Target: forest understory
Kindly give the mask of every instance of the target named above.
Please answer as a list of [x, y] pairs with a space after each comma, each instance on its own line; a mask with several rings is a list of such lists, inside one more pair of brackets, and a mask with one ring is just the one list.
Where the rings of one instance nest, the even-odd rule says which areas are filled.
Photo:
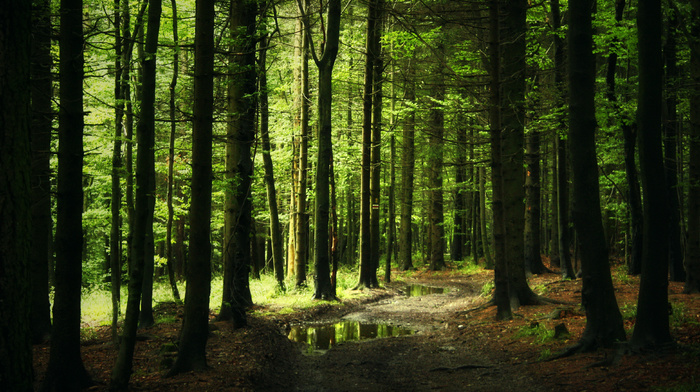
[[[418, 270], [406, 273], [394, 272], [395, 280], [380, 289], [368, 290], [364, 296], [341, 303], [321, 303], [311, 308], [288, 313], [272, 306], [253, 308], [247, 328], [235, 330], [227, 322], [212, 322], [207, 351], [209, 371], [163, 378], [173, 358], [184, 309], [173, 303], [162, 303], [155, 309], [161, 320], [170, 320], [140, 331], [130, 390], [139, 391], [501, 391], [509, 390], [534, 391], [560, 390], [565, 391], [696, 391], [700, 390], [700, 296], [682, 294], [682, 284], [670, 282], [669, 297], [672, 309], [671, 329], [676, 345], [654, 352], [629, 353], [623, 348], [598, 351], [551, 361], [545, 360], [578, 342], [585, 325], [585, 315], [580, 305], [581, 280], [564, 281], [555, 273], [532, 276], [529, 280], [531, 287], [542, 296], [565, 303], [520, 307], [511, 321], [495, 321], [495, 307], [477, 308], [488, 300], [493, 271], [484, 270], [468, 275], [456, 270], [438, 272]], [[337, 344], [322, 355], [306, 355], [304, 343], [292, 343], [287, 337], [291, 325], [342, 319], [385, 323], [409, 328], [416, 332], [410, 335]], [[92, 329], [92, 335], [83, 337], [82, 355], [89, 372], [97, 383], [91, 390], [106, 391], [116, 352], [108, 326]], [[625, 275], [623, 266], [616, 266], [613, 273], [616, 295], [629, 337], [634, 325], [639, 279]], [[38, 387], [48, 361], [50, 346], [46, 344], [35, 346], [35, 377]], [[409, 284], [446, 288], [446, 293], [407, 297], [404, 292]], [[555, 326], [565, 325], [567, 333], [554, 338]]]

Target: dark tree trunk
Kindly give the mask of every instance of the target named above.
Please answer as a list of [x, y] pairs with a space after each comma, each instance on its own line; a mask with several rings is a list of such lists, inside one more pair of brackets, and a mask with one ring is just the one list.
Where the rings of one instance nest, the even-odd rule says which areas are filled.
[[493, 227], [494, 245], [494, 281], [495, 287], [494, 298], [497, 308], [497, 320], [503, 320], [512, 319], [512, 313], [509, 296], [508, 266], [505, 253], [505, 234], [503, 200], [503, 188], [501, 142], [501, 77], [500, 11], [500, 0], [491, 0], [489, 4], [489, 25], [490, 93], [489, 118], [491, 145]]
[[251, 235], [253, 224], [251, 216], [251, 203], [250, 199], [253, 167], [251, 152], [255, 137], [255, 97], [256, 87], [255, 56], [255, 21], [257, 10], [255, 2], [244, 0], [233, 0], [231, 4], [230, 21], [230, 32], [233, 45], [231, 49], [231, 65], [228, 84], [228, 114], [226, 152], [226, 178], [230, 183], [225, 196], [224, 271], [224, 285], [221, 308], [218, 320], [233, 320], [235, 328], [246, 326], [245, 309], [253, 304], [248, 279], [252, 262], [251, 245]]
[[672, 341], [669, 328], [668, 295], [668, 199], [662, 150], [662, 105], [663, 69], [661, 39], [662, 32], [661, 9], [660, 0], [639, 0], [637, 18], [639, 50], [639, 89], [638, 106], [639, 152], [643, 190], [644, 210], [644, 238], [656, 240], [644, 242], [642, 257], [642, 273], [639, 291], [636, 322], [631, 344], [637, 347], [647, 347], [665, 344]]
[[262, 140], [263, 160], [269, 212], [270, 214], [270, 233], [272, 245], [272, 256], [275, 276], [281, 289], [285, 290], [284, 276], [283, 241], [282, 232], [279, 220], [279, 216], [277, 202], [277, 197], [271, 151], [269, 132], [269, 113], [268, 96], [266, 58], [267, 51], [269, 44], [269, 37], [266, 36], [261, 42], [261, 48], [259, 57], [260, 113], [260, 131]]
[[[155, 182], [154, 149], [155, 139], [155, 113], [154, 109], [156, 82], [156, 55], [160, 23], [161, 7], [161, 0], [149, 1], [148, 18], [148, 32], [146, 38], [145, 52], [150, 54], [143, 58], [143, 82], [141, 98], [141, 111], [137, 125], [137, 134], [138, 150], [136, 166], [136, 191], [132, 246], [132, 259], [129, 268], [129, 291], [122, 338], [117, 359], [111, 377], [110, 390], [123, 390], [127, 388], [131, 373], [136, 339], [137, 324], [147, 325], [153, 320], [152, 307], [143, 309], [143, 301], [152, 302], [150, 298], [142, 297], [142, 291], [145, 285], [147, 269], [147, 258], [153, 256], [152, 232]], [[141, 300], [141, 309], [138, 308]]]
[[190, 216], [190, 255], [187, 265], [187, 284], [185, 298], [185, 310], [178, 355], [174, 365], [168, 374], [172, 375], [193, 370], [197, 371], [206, 369], [206, 345], [208, 334], [209, 299], [211, 284], [211, 254], [210, 233], [212, 173], [213, 80], [214, 48], [214, 0], [196, 0], [195, 42], [194, 99], [194, 112], [192, 146], [192, 170]]
[[173, 59], [173, 74], [169, 88], [170, 92], [169, 113], [171, 122], [168, 153], [168, 174], [166, 203], [168, 212], [166, 226], [166, 239], [165, 241], [168, 276], [173, 296], [176, 301], [180, 301], [180, 296], [175, 276], [175, 263], [173, 259], [172, 240], [172, 228], [174, 219], [173, 196], [174, 174], [175, 146], [175, 142], [177, 126], [176, 117], [176, 106], [177, 86], [179, 71], [179, 46], [178, 27], [177, 4], [177, 0], [171, 0], [172, 16], [172, 26], [174, 46]]
[[84, 366], [80, 353], [80, 334], [83, 236], [82, 221], [83, 192], [82, 187], [83, 157], [83, 65], [82, 0], [62, 0], [60, 8], [59, 85], [59, 140], [57, 186], [56, 251], [56, 278], [53, 311], [53, 325], [50, 358], [42, 389], [47, 390], [79, 390], [93, 384]]
[[678, 140], [677, 95], [679, 72], [677, 64], [677, 40], [678, 18], [675, 11], [668, 14], [666, 41], [664, 51], [666, 78], [665, 121], [663, 122], [664, 140], [664, 158], [669, 207], [668, 222], [670, 280], [682, 283], [686, 279], [683, 263], [683, 258], [681, 234], [680, 204], [678, 186], [677, 154]]
[[[683, 293], [700, 293], [700, 181], [690, 181], [688, 193], [688, 213], [687, 240], [685, 258], [686, 280]], [[691, 90], [690, 101], [690, 150], [688, 176], [692, 179], [700, 179], [700, 27], [696, 23], [692, 28], [693, 39], [691, 43], [692, 47], [691, 54], [691, 78], [695, 87]], [[693, 20], [697, 20], [700, 15], [700, 5], [695, 4], [693, 11]]]
[[[456, 133], [456, 147], [457, 149], [455, 167], [455, 182], [456, 188], [454, 192], [454, 230], [451, 247], [451, 259], [454, 261], [461, 261], [465, 258], [467, 251], [467, 245], [468, 215], [470, 211], [467, 207], [467, 196], [471, 197], [473, 193], [467, 191], [467, 147], [466, 149], [467, 140], [466, 129], [462, 126], [458, 126]], [[457, 121], [464, 122], [463, 116]]]
[[[318, 154], [317, 159], [315, 213], [314, 219], [315, 227], [314, 255], [315, 259], [315, 288], [314, 299], [336, 299], [336, 294], [330, 280], [330, 243], [329, 239], [330, 181], [330, 169], [332, 153], [332, 128], [331, 119], [332, 97], [332, 73], [339, 47], [340, 17], [341, 5], [339, 0], [329, 0], [328, 6], [324, 47], [320, 58], [315, 52], [311, 44], [311, 51], [319, 72], [318, 95]], [[310, 40], [310, 24], [306, 10], [302, 10], [304, 25]]]
[[527, 166], [525, 183], [526, 193], [525, 238], [524, 237], [525, 255], [525, 263], [528, 273], [541, 274], [547, 271], [542, 261], [540, 252], [541, 246], [541, 211], [540, 204], [541, 194], [540, 171], [540, 136], [538, 130], [532, 130], [527, 139], [527, 149], [525, 158]]
[[[415, 156], [415, 148], [414, 144], [415, 134], [415, 111], [410, 107], [403, 120], [403, 149], [401, 163], [401, 202], [400, 211], [401, 219], [399, 233], [399, 268], [404, 271], [413, 269], [412, 255], [413, 237], [412, 219], [413, 209], [413, 200]], [[404, 100], [412, 105], [415, 101], [415, 85], [412, 77], [415, 73], [414, 64], [409, 60], [407, 77], [404, 88]]]
[[296, 202], [295, 230], [296, 234], [295, 265], [295, 287], [305, 286], [309, 251], [309, 214], [307, 210], [308, 162], [308, 144], [310, 136], [309, 115], [310, 104], [309, 97], [310, 93], [309, 86], [309, 58], [308, 54], [309, 32], [300, 25], [301, 42], [299, 59], [300, 63], [300, 85], [299, 108], [300, 112], [299, 133], [299, 148], [298, 179]]
[[524, 265], [524, 204], [525, 194], [524, 187], [525, 181], [523, 169], [524, 159], [524, 120], [526, 53], [525, 37], [527, 29], [526, 20], [526, 13], [528, 5], [526, 0], [502, 0], [504, 15], [504, 32], [502, 50], [503, 64], [503, 75], [501, 105], [502, 115], [501, 128], [501, 169], [502, 173], [505, 250], [505, 258], [508, 264], [509, 294], [514, 305], [530, 305], [538, 302], [537, 297], [527, 284]]
[[429, 255], [430, 269], [436, 271], [445, 269], [444, 250], [445, 250], [444, 231], [443, 182], [442, 174], [444, 155], [443, 150], [445, 125], [444, 120], [444, 108], [442, 103], [445, 98], [445, 85], [443, 65], [444, 59], [444, 45], [438, 44], [436, 51], [438, 55], [437, 64], [432, 73], [435, 78], [433, 88], [431, 92], [433, 102], [429, 110], [429, 120], [428, 126], [430, 134], [428, 143], [430, 147], [428, 154], [429, 196], [429, 240], [431, 245]]
[[[30, 84], [32, 20], [31, 2], [5, 2], [0, 13], [0, 102], [0, 299], [0, 381], [0, 385], [13, 391], [33, 391], [32, 351], [30, 329], [33, 333], [40, 332], [31, 326], [32, 319], [41, 309], [35, 307], [29, 297], [32, 281], [30, 271], [37, 263], [32, 254], [32, 219], [37, 216], [32, 213], [31, 200], [30, 166], [31, 162], [30, 123], [32, 116], [30, 105], [32, 95], [27, 88]], [[48, 4], [42, 2], [43, 7], [36, 11], [44, 22]], [[42, 268], [48, 270], [47, 253], [40, 255]], [[58, 370], [56, 352], [54, 362], [54, 373]], [[36, 238], [48, 244], [48, 236]], [[49, 65], [44, 62], [36, 62], [35, 67]], [[48, 37], [36, 37], [44, 43]], [[32, 68], [32, 75], [37, 76], [36, 68]], [[48, 278], [40, 284], [48, 286]], [[50, 113], [40, 113], [41, 116], [50, 116]], [[48, 294], [41, 302], [48, 301]], [[79, 359], [79, 345], [75, 345], [77, 350]], [[87, 375], [82, 367], [82, 374]], [[78, 307], [78, 323], [80, 316]], [[35, 102], [34, 110], [38, 109]]]
[[[395, 158], [396, 154], [395, 145], [395, 138], [393, 132], [390, 137], [390, 156], [389, 160], [390, 170], [390, 180], [388, 192], [388, 219], [387, 242], [387, 251], [384, 281], [387, 283], [391, 282], [391, 270], [392, 258], [395, 247], [395, 214]], [[392, 107], [394, 97], [392, 93]]]
[[[360, 264], [358, 288], [369, 287], [375, 287], [376, 275], [375, 259], [378, 260], [379, 249], [373, 247], [379, 243], [379, 231], [374, 226], [376, 214], [378, 224], [379, 200], [374, 200], [375, 194], [373, 187], [375, 177], [374, 166], [376, 158], [374, 152], [374, 141], [373, 114], [375, 86], [376, 82], [374, 68], [380, 54], [379, 38], [379, 28], [381, 24], [378, 18], [379, 11], [378, 6], [379, 0], [371, 0], [368, 5], [367, 27], [366, 35], [363, 100], [362, 123], [362, 148], [360, 226]], [[377, 208], [376, 213], [373, 209], [376, 203]]]
[[51, 254], [49, 245], [53, 236], [52, 232], [50, 168], [51, 133], [53, 116], [52, 109], [51, 40], [51, 25], [49, 4], [48, 0], [34, 2], [32, 25], [31, 96], [32, 108], [31, 139], [31, 186], [32, 244], [30, 252], [32, 288], [31, 317], [32, 340], [35, 344], [47, 341], [50, 335], [51, 329], [49, 294], [49, 261]]
[[482, 247], [485, 259], [485, 269], [494, 269], [494, 264], [489, 245], [490, 242], [486, 224], [486, 192], [485, 188], [486, 178], [486, 167], [480, 166], [478, 171], [479, 181], [479, 210], [480, 208], [479, 221]]
[[588, 351], [600, 346], [608, 347], [617, 341], [622, 341], [626, 338], [612, 283], [607, 249], [602, 224], [599, 193], [598, 172], [596, 157], [595, 134], [596, 127], [594, 94], [595, 86], [595, 58], [592, 52], [592, 36], [591, 15], [593, 8], [593, 0], [573, 0], [569, 2], [570, 20], [568, 35], [569, 51], [569, 91], [578, 92], [570, 96], [569, 121], [569, 141], [577, 148], [571, 149], [570, 159], [573, 177], [573, 193], [574, 201], [572, 215], [580, 246], [580, 252], [583, 284], [582, 291], [582, 303], [585, 308], [587, 318], [585, 330], [575, 350]]
[[381, 170], [381, 143], [383, 100], [382, 88], [383, 84], [383, 71], [384, 65], [382, 57], [381, 40], [384, 0], [375, 0], [375, 13], [374, 56], [372, 64], [372, 115], [371, 138], [371, 171], [370, 192], [371, 202], [370, 225], [371, 257], [370, 287], [379, 287], [377, 276], [377, 271], [379, 267], [381, 236], [380, 224]]

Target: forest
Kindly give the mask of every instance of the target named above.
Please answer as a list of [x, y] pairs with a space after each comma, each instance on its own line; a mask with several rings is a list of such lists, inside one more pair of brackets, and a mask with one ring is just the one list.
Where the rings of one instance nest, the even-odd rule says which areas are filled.
[[[478, 314], [497, 326], [520, 320], [527, 308], [571, 306], [582, 327], [550, 360], [601, 352], [634, 353], [666, 351], [680, 340], [673, 318], [685, 305], [697, 311], [700, 276], [700, 0], [468, 0], [0, 0], [0, 385], [12, 391], [77, 391], [95, 386], [94, 369], [85, 358], [85, 331], [98, 331], [109, 346], [105, 389], [128, 390], [139, 373], [142, 340], [160, 334], [166, 306], [175, 355], [158, 373], [173, 378], [217, 367], [211, 347], [212, 325], [222, 325], [244, 347], [247, 336], [280, 334], [269, 323], [291, 325], [330, 307], [336, 313], [396, 294], [398, 282], [426, 279], [432, 285], [461, 284], [462, 295], [449, 292], [427, 302], [455, 297], [460, 318]], [[295, 306], [270, 307], [269, 300], [310, 299], [298, 316], [270, 315]], [[698, 362], [698, 316], [691, 313], [694, 360]], [[567, 298], [542, 289], [560, 286], [572, 291]], [[91, 320], [91, 301], [97, 301], [104, 315]], [[635, 317], [626, 316], [627, 294], [634, 301]], [[463, 364], [432, 368], [453, 373]], [[290, 390], [258, 384], [256, 390]]]

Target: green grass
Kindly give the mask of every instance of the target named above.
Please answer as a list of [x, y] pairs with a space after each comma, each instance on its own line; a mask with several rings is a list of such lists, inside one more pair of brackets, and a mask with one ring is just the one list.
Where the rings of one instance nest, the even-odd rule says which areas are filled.
[[664, 386], [658, 387], [653, 387], [652, 390], [658, 392], [700, 392], [700, 383], [693, 378], [690, 382], [687, 382], [673, 386], [669, 387]]
[[490, 296], [493, 289], [494, 289], [495, 285], [493, 281], [488, 281], [483, 285], [481, 289], [480, 296], [485, 297], [486, 297]]
[[[312, 299], [313, 293], [313, 278], [309, 276], [308, 287], [296, 288], [291, 280], [284, 283], [288, 288], [286, 292], [281, 291], [274, 277], [270, 274], [263, 274], [259, 280], [250, 279], [250, 289], [254, 303], [258, 305], [274, 307], [278, 313], [291, 313], [298, 309], [304, 309], [328, 303], [335, 303], [330, 301], [317, 301]], [[112, 311], [111, 294], [108, 288], [96, 287], [97, 288], [83, 290], [81, 301], [82, 323], [89, 328], [110, 324]], [[337, 272], [337, 295], [342, 301], [367, 295], [360, 290], [353, 290], [357, 280], [357, 275], [354, 269], [344, 268]], [[174, 301], [169, 283], [165, 280], [159, 280], [154, 283], [154, 304]], [[213, 277], [211, 289], [210, 308], [216, 312], [222, 303], [222, 293], [223, 277]], [[126, 310], [126, 302], [128, 295], [126, 285], [121, 289], [120, 321]], [[174, 317], [170, 315], [160, 316], [156, 315], [156, 322], [161, 323], [175, 322]], [[185, 290], [185, 285], [182, 281], [178, 286], [181, 297], [184, 298]]]
[[513, 339], [517, 339], [525, 337], [535, 337], [534, 342], [541, 344], [550, 341], [554, 340], [554, 329], [549, 329], [545, 326], [538, 323], [536, 323], [533, 325], [520, 327], [518, 331], [513, 335]]

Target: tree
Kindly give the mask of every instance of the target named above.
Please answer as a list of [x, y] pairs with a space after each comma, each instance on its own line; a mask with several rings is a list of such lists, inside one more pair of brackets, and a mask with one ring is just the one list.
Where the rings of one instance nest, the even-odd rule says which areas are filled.
[[336, 295], [330, 279], [329, 213], [330, 207], [330, 171], [332, 151], [332, 130], [331, 119], [332, 97], [332, 73], [339, 46], [340, 18], [341, 9], [339, 0], [329, 0], [328, 4], [324, 47], [320, 56], [316, 53], [310, 34], [311, 27], [308, 15], [308, 11], [299, 0], [297, 1], [310, 44], [310, 50], [319, 72], [318, 93], [318, 150], [316, 174], [315, 229], [314, 251], [315, 255], [315, 288], [314, 299], [335, 299]]
[[168, 375], [172, 375], [193, 370], [199, 371], [206, 368], [206, 344], [209, 332], [208, 324], [211, 271], [210, 217], [211, 218], [213, 93], [214, 37], [214, 0], [196, 0], [195, 42], [194, 113], [192, 144], [192, 192], [190, 210], [190, 256], [187, 266], [187, 283], [185, 299], [185, 311], [177, 360]]
[[526, 22], [526, 13], [528, 5], [526, 0], [502, 1], [504, 15], [502, 43], [502, 59], [503, 74], [501, 104], [501, 171], [503, 191], [502, 195], [505, 243], [505, 257], [508, 263], [509, 290], [511, 301], [517, 305], [529, 305], [538, 303], [538, 299], [527, 284], [524, 266], [524, 203], [525, 196], [524, 187], [525, 181], [523, 168], [524, 158], [524, 119], [526, 52], [525, 37], [527, 29]]
[[661, 39], [662, 32], [661, 9], [660, 0], [640, 0], [638, 4], [637, 18], [639, 51], [638, 128], [639, 136], [638, 140], [644, 205], [644, 238], [657, 240], [644, 242], [642, 256], [642, 273], [639, 292], [636, 322], [631, 344], [637, 347], [645, 347], [661, 345], [671, 342], [668, 311], [668, 197], [666, 185], [662, 149], [662, 109], [663, 65]]
[[58, 151], [56, 239], [56, 278], [53, 311], [53, 324], [50, 357], [43, 386], [43, 390], [78, 390], [93, 384], [85, 368], [80, 355], [80, 332], [83, 236], [82, 216], [83, 130], [83, 39], [82, 0], [61, 0], [60, 10], [59, 53], [60, 58], [59, 69], [59, 144]]
[[25, 2], [3, 1], [0, 5], [0, 111], [0, 299], [0, 377], [0, 385], [11, 388], [15, 391], [33, 391], [32, 351], [30, 331], [30, 245], [31, 241], [30, 170], [30, 94], [27, 88], [30, 82], [31, 24], [31, 3]]
[[494, 244], [494, 301], [497, 307], [497, 320], [507, 320], [512, 318], [512, 313], [509, 295], [508, 266], [505, 253], [505, 226], [503, 204], [504, 193], [502, 171], [501, 132], [501, 57], [500, 22], [500, 0], [491, 0], [489, 4], [489, 75], [490, 82], [489, 109], [489, 120], [491, 147], [492, 186], [492, 197]]
[[403, 149], [401, 161], [401, 195], [399, 241], [400, 246], [399, 251], [400, 269], [404, 271], [409, 270], [413, 268], [412, 256], [413, 236], [412, 223], [415, 156], [415, 126], [416, 120], [414, 106], [416, 97], [414, 80], [411, 79], [415, 74], [415, 67], [414, 62], [410, 59], [406, 60], [408, 66], [407, 75], [404, 86], [404, 100], [409, 108], [402, 122], [403, 126], [402, 136], [403, 140]]
[[379, 140], [379, 129], [382, 118], [373, 115], [373, 109], [381, 104], [380, 82], [374, 78], [381, 77], [381, 72], [376, 73], [374, 69], [379, 67], [381, 24], [380, 0], [373, 0], [368, 3], [367, 30], [365, 52], [364, 83], [363, 98], [362, 147], [360, 235], [360, 263], [358, 288], [366, 287], [370, 288], [378, 286], [376, 272], [379, 256], [379, 234], [378, 230], [379, 216]]
[[[111, 376], [110, 390], [126, 390], [131, 373], [138, 325], [152, 325], [153, 318], [151, 305], [144, 309], [144, 302], [152, 303], [151, 296], [142, 292], [150, 269], [146, 266], [148, 258], [153, 256], [153, 217], [155, 198], [155, 162], [154, 158], [155, 130], [156, 61], [156, 54], [160, 27], [161, 7], [161, 0], [151, 0], [148, 7], [148, 29], [144, 50], [146, 54], [143, 59], [143, 75], [141, 101], [141, 110], [137, 126], [137, 134], [138, 150], [136, 166], [136, 182], [135, 213], [133, 230], [132, 257], [129, 272], [129, 291], [121, 344], [120, 343], [118, 357]], [[152, 289], [152, 268], [150, 275]]]
[[283, 241], [279, 218], [277, 196], [274, 174], [269, 133], [269, 111], [267, 77], [267, 51], [271, 40], [267, 34], [260, 43], [259, 65], [260, 117], [260, 132], [262, 141], [263, 155], [263, 160], [269, 212], [270, 216], [270, 233], [272, 245], [272, 254], [274, 270], [276, 278], [281, 289], [285, 291], [284, 276]]
[[569, 5], [570, 15], [568, 37], [569, 59], [569, 72], [568, 81], [569, 91], [578, 93], [570, 95], [569, 118], [569, 141], [573, 147], [570, 152], [573, 182], [573, 204], [572, 217], [580, 245], [580, 251], [582, 275], [582, 303], [586, 312], [586, 326], [579, 343], [570, 349], [569, 353], [592, 350], [598, 347], [610, 347], [614, 342], [626, 340], [620, 312], [615, 298], [602, 223], [596, 155], [595, 134], [596, 127], [594, 94], [595, 88], [595, 59], [592, 49], [593, 45], [591, 15], [593, 8], [593, 0], [570, 0]]
[[230, 31], [232, 42], [228, 86], [228, 114], [226, 148], [226, 178], [228, 182], [225, 198], [224, 248], [224, 290], [219, 320], [233, 319], [235, 327], [243, 327], [246, 323], [244, 309], [252, 305], [248, 279], [252, 259], [251, 252], [251, 234], [253, 226], [251, 215], [251, 203], [250, 198], [252, 181], [253, 165], [251, 157], [251, 148], [255, 140], [255, 96], [256, 89], [255, 52], [255, 35], [257, 6], [256, 2], [247, 0], [232, 0], [231, 4]]
[[[696, 23], [692, 26], [691, 55], [691, 76], [694, 87], [691, 91], [690, 102], [690, 139], [689, 178], [694, 179], [689, 183], [688, 198], [688, 213], [687, 242], [684, 262], [686, 271], [686, 281], [684, 287], [684, 293], [695, 293], [700, 292], [700, 181], [696, 180], [700, 177], [700, 43], [700, 26]], [[693, 9], [691, 19], [696, 21], [700, 15], [700, 4], [692, 1]]]
[[49, 245], [53, 237], [52, 232], [50, 166], [51, 133], [53, 116], [52, 101], [52, 84], [51, 27], [49, 1], [45, 0], [33, 2], [31, 86], [32, 115], [31, 136], [32, 161], [31, 166], [32, 175], [31, 179], [32, 233], [33, 242], [31, 248], [32, 272], [32, 294], [31, 317], [32, 339], [33, 343], [40, 343], [48, 340], [51, 329], [49, 294], [49, 260], [52, 256]]

